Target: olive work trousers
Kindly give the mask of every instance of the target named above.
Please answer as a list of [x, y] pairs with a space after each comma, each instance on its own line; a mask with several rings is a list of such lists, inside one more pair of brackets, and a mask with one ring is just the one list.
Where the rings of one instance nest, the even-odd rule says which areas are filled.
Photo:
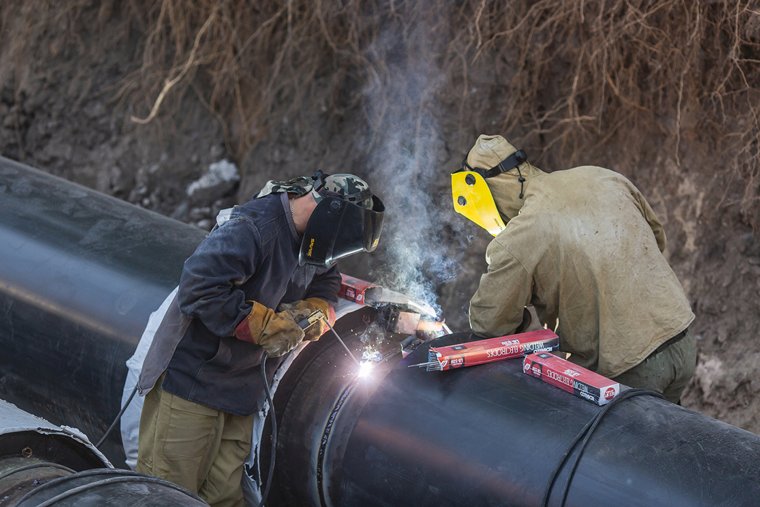
[[662, 393], [665, 398], [674, 403], [679, 403], [683, 391], [693, 376], [696, 365], [696, 340], [689, 330], [684, 337], [660, 351], [650, 356], [641, 363], [613, 379], [617, 382], [632, 387], [649, 389]]
[[160, 388], [161, 378], [154, 389], [146, 395], [140, 423], [138, 449], [137, 471], [169, 480], [197, 494], [214, 507], [243, 506], [244, 502], [241, 484], [244, 462], [250, 453], [253, 416], [238, 416], [216, 410], [184, 399], [164, 391]]

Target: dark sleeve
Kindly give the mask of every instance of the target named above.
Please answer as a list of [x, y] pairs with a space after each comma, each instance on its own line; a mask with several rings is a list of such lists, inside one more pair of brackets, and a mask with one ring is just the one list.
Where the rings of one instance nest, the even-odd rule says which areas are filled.
[[251, 310], [251, 305], [246, 301], [245, 294], [239, 287], [255, 273], [262, 260], [260, 236], [254, 224], [242, 217], [235, 217], [216, 229], [202, 242], [194, 253], [185, 261], [179, 285], [178, 300], [182, 313], [198, 319], [212, 332], [218, 336], [231, 336], [236, 326]]
[[326, 270], [318, 270], [307, 290], [304, 299], [311, 297], [316, 297], [324, 299], [333, 304], [337, 302], [337, 297], [341, 283], [341, 276], [336, 266], [333, 266]]

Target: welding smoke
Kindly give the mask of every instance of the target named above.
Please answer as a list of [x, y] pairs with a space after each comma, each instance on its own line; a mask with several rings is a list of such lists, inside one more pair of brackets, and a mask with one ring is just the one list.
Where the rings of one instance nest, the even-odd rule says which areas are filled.
[[[443, 30], [448, 22], [436, 22], [431, 12], [419, 13], [422, 7], [406, 6], [410, 16], [419, 16], [420, 23], [402, 23], [391, 20], [366, 51], [371, 70], [363, 98], [373, 136], [370, 147], [372, 172], [371, 179], [380, 190], [386, 206], [382, 245], [385, 261], [372, 272], [373, 279], [386, 286], [401, 291], [440, 310], [436, 289], [455, 277], [459, 259], [451, 253], [465, 251], [457, 242], [465, 235], [453, 235], [450, 230], [454, 213], [452, 209], [449, 185], [450, 167], [444, 165], [450, 158], [436, 114], [446, 76], [438, 64], [447, 35]], [[431, 24], [435, 24], [437, 30], [431, 30]]]

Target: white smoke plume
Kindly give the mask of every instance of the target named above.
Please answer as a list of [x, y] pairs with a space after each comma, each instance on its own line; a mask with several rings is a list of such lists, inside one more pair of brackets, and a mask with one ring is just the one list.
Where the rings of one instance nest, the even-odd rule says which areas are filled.
[[[448, 157], [447, 147], [435, 113], [440, 90], [445, 83], [445, 76], [436, 63], [439, 54], [427, 26], [420, 24], [410, 33], [391, 26], [377, 38], [366, 54], [375, 71], [364, 96], [364, 101], [372, 128], [372, 179], [387, 206], [381, 245], [386, 261], [372, 273], [375, 280], [387, 287], [403, 292], [440, 310], [436, 289], [454, 278], [459, 263], [449, 252], [458, 250], [445, 230], [454, 217], [449, 184], [451, 168], [442, 165]], [[436, 33], [435, 38], [442, 41], [446, 34]]]

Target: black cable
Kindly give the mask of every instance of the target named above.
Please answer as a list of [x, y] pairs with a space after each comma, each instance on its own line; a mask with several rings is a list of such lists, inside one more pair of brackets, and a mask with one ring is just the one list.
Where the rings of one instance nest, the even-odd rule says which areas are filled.
[[637, 396], [648, 395], [663, 398], [662, 394], [657, 392], [645, 389], [628, 389], [620, 394], [608, 404], [601, 409], [591, 420], [587, 422], [571, 443], [552, 473], [545, 492], [541, 505], [547, 507], [552, 490], [559, 475], [569, 456], [575, 448], [578, 442], [582, 440], [579, 450], [564, 486], [562, 497], [561, 506], [565, 505], [568, 492], [578, 465], [591, 437], [596, 430], [601, 421], [612, 408], [623, 401]]
[[574, 438], [570, 445], [563, 454], [562, 458], [556, 466], [552, 473], [548, 484], [545, 490], [544, 496], [541, 505], [544, 507], [548, 507], [548, 503], [550, 495], [560, 471], [564, 465], [569, 455], [594, 422], [595, 418], [593, 418], [587, 422], [581, 430]]
[[126, 409], [129, 405], [134, 397], [137, 391], [137, 386], [136, 384], [130, 395], [125, 403], [121, 408], [121, 409], [114, 420], [104, 434], [100, 439], [95, 445], [96, 448], [100, 448], [101, 444], [104, 442], [122, 416]]
[[[260, 367], [266, 395], [269, 406], [269, 411], [271, 418], [271, 446], [269, 467], [267, 475], [266, 485], [263, 491], [260, 507], [264, 507], [269, 493], [272, 482], [274, 470], [276, 452], [277, 438], [277, 426], [274, 406], [266, 373], [266, 361], [269, 355], [264, 351], [262, 358]], [[257, 455], [257, 461], [259, 461], [257, 468], [260, 472], [260, 451]]]

